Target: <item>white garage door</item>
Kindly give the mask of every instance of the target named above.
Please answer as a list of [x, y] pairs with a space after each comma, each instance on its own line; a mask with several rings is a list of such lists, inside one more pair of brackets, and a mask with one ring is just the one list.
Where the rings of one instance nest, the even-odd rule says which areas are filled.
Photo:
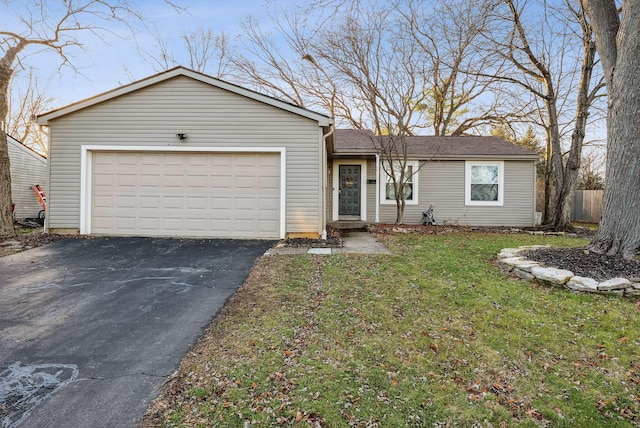
[[260, 153], [199, 153], [95, 152], [92, 159], [91, 232], [97, 234], [143, 236], [217, 237], [278, 239], [279, 235], [280, 219], [280, 154]]

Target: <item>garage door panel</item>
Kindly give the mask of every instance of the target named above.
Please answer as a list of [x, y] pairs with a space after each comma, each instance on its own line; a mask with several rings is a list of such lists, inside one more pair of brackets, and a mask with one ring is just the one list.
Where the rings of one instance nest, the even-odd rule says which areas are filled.
[[206, 210], [208, 206], [208, 201], [206, 197], [202, 196], [186, 196], [186, 208], [190, 210]]
[[160, 174], [137, 174], [137, 182], [139, 186], [150, 187], [154, 188], [155, 187], [160, 187], [162, 183]]
[[187, 186], [194, 188], [198, 187], [201, 188], [207, 188], [209, 179], [210, 178], [206, 175], [198, 175], [196, 176], [192, 175], [187, 177]]
[[163, 183], [165, 187], [174, 187], [181, 188], [185, 187], [185, 177], [182, 175], [171, 175], [167, 174], [165, 175], [164, 176], [164, 183]]
[[128, 152], [118, 153], [98, 152], [93, 154], [92, 191], [92, 210], [91, 229], [93, 233], [121, 235], [228, 237], [275, 239], [279, 237], [280, 219], [280, 154], [220, 153], [164, 153]]
[[93, 203], [95, 207], [103, 208], [106, 207], [106, 208], [110, 207], [114, 205], [112, 196], [97, 196], [93, 198]]
[[160, 199], [156, 196], [148, 196], [142, 195], [138, 197], [139, 207], [142, 208], [159, 209], [160, 207]]
[[210, 186], [211, 187], [225, 189], [230, 189], [232, 186], [233, 181], [231, 177], [225, 176], [219, 176], [215, 175], [209, 178]]
[[140, 155], [138, 161], [141, 165], [154, 165], [152, 166], [159, 165], [161, 162], [161, 156], [159, 155], [154, 154], [150, 153], [145, 153], [144, 155]]
[[122, 195], [116, 197], [116, 206], [121, 209], [124, 208], [131, 208], [135, 209], [137, 206], [137, 197], [132, 195], [133, 196], [122, 196]]

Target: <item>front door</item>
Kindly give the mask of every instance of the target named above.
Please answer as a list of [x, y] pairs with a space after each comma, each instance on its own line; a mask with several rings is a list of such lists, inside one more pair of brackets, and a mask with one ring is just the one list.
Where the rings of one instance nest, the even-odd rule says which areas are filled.
[[339, 165], [339, 216], [360, 216], [361, 212], [361, 165]]

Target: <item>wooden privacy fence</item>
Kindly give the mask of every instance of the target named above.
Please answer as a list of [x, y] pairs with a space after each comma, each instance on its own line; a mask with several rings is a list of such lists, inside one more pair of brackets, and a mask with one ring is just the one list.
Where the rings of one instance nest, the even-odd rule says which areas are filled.
[[573, 221], [595, 223], [599, 223], [602, 213], [602, 204], [603, 190], [575, 190], [571, 219]]

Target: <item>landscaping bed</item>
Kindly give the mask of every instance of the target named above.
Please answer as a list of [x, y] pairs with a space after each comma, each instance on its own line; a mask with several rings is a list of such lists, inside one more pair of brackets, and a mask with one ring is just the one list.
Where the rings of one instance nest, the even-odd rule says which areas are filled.
[[614, 278], [625, 278], [632, 280], [640, 278], [640, 262], [637, 260], [627, 260], [621, 257], [616, 257], [596, 254], [588, 250], [584, 247], [578, 248], [540, 248], [522, 253], [526, 258], [531, 260], [540, 262], [547, 267], [552, 267], [570, 270], [576, 275], [583, 277], [589, 277], [599, 281], [605, 281]]
[[63, 239], [67, 239], [74, 236], [70, 235], [49, 234], [43, 232], [41, 228], [26, 228], [18, 227], [16, 230], [16, 235], [12, 237], [0, 237], [0, 257], [9, 255], [54, 242]]

